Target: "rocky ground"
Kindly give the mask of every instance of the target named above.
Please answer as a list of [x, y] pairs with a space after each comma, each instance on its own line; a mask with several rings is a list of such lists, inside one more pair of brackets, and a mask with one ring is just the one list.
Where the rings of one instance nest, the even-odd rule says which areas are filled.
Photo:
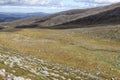
[[28, 78], [29, 79], [26, 79], [20, 76], [16, 76], [10, 73], [6, 72], [6, 70], [4, 69], [0, 69], [0, 74], [3, 78], [3, 80], [32, 80]]
[[[1, 53], [0, 54], [0, 62], [3, 63], [3, 64], [8, 66], [13, 69], [17, 66], [22, 69], [27, 70], [36, 75], [39, 76], [44, 77], [41, 79], [45, 80], [43, 79], [52, 80], [104, 80], [103, 78], [96, 76], [98, 75], [93, 75], [84, 71], [81, 71], [81, 70], [70, 67], [66, 66], [68, 65], [63, 65], [55, 64], [45, 61], [41, 59], [36, 58], [31, 56], [23, 56], [22, 53], [18, 52], [12, 52], [12, 53], [1, 48], [0, 51], [1, 52], [3, 52]], [[0, 68], [0, 76], [4, 77], [3, 78], [3, 80], [33, 80], [29, 78], [25, 78], [21, 76], [17, 76], [12, 74], [13, 73], [7, 72], [4, 68], [4, 66], [1, 70]], [[13, 72], [15, 73], [14, 69]], [[4, 52], [4, 55], [3, 53]]]

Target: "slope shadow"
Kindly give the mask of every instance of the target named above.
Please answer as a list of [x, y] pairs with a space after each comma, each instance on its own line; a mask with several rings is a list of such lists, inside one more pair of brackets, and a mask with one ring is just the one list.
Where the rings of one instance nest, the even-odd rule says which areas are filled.
[[120, 7], [110, 10], [100, 13], [99, 13], [95, 15], [93, 15], [86, 17], [73, 21], [65, 23], [64, 23], [60, 25], [53, 26], [53, 28], [63, 29], [78, 28], [82, 28], [86, 27], [84, 28], [89, 27], [96, 27], [97, 25], [101, 26], [105, 25], [103, 26], [110, 25], [115, 25], [120, 24]]

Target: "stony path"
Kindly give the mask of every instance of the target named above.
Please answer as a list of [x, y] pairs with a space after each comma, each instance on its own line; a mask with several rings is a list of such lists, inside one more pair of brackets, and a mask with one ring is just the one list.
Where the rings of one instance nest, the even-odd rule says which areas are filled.
[[23, 69], [30, 71], [32, 73], [36, 74], [36, 75], [45, 77], [49, 80], [104, 80], [104, 79], [95, 75], [93, 75], [89, 73], [83, 72], [85, 71], [80, 71], [80, 70], [63, 65], [55, 64], [50, 63], [41, 59], [36, 58], [31, 56], [23, 56], [18, 53], [15, 53], [13, 54], [9, 52], [4, 53], [6, 54], [1, 54], [0, 52], [0, 62], [2, 62], [6, 65], [12, 68], [14, 68], [15, 64], [16, 65]]

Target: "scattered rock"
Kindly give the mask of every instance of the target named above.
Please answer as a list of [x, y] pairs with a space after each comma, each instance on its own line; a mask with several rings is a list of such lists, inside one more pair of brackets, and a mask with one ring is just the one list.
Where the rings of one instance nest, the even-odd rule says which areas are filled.
[[5, 69], [1, 69], [0, 71], [0, 75], [4, 77], [6, 74], [4, 73], [6, 73]]
[[0, 76], [4, 77], [3, 78], [3, 80], [32, 80], [28, 78], [29, 79], [26, 79], [22, 77], [18, 76], [18, 77], [10, 73], [6, 72], [6, 70], [5, 69], [1, 69], [0, 72]]

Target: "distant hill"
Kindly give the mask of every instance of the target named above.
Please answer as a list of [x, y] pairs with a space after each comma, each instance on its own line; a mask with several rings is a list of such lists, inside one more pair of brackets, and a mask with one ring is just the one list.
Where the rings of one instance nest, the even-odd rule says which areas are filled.
[[37, 13], [10, 13], [4, 12], [0, 12], [0, 22], [7, 22], [20, 19], [33, 17], [46, 15], [46, 13], [41, 13], [43, 12]]

